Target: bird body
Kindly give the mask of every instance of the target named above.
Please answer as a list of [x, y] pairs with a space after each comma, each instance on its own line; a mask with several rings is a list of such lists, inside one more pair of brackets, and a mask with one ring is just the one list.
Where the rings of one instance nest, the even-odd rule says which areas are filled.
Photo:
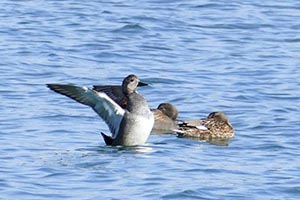
[[[178, 111], [175, 105], [174, 105], [170, 103], [162, 103], [156, 108], [151, 109], [151, 110], [154, 115], [154, 123], [153, 128], [154, 132], [165, 133], [170, 133], [172, 129], [178, 128], [177, 123]], [[105, 93], [118, 104], [123, 108], [126, 108], [127, 102], [128, 104], [128, 99], [124, 94], [122, 91], [122, 86], [114, 85], [95, 85], [94, 84], [93, 89], [99, 92], [103, 92]], [[144, 83], [140, 84], [141, 82], [139, 84], [138, 86], [144, 86], [148, 84]]]
[[196, 120], [183, 121], [183, 123], [179, 124], [179, 128], [173, 130], [181, 137], [190, 137], [204, 139], [210, 139], [214, 138], [227, 139], [232, 138], [234, 135], [234, 130], [232, 126], [229, 122], [227, 117], [224, 113], [220, 112], [213, 112], [209, 114], [207, 118]]
[[80, 103], [91, 107], [106, 123], [111, 131], [112, 135], [108, 136], [103, 133], [102, 134], [107, 145], [111, 145], [115, 146], [119, 145], [126, 146], [132, 146], [141, 145], [145, 143], [149, 136], [153, 126], [154, 120], [153, 114], [150, 110], [146, 100], [135, 91], [139, 81], [135, 75], [128, 75], [123, 81], [122, 86], [124, 95], [127, 97], [128, 101], [125, 109], [124, 109], [103, 92], [98, 92], [92, 89], [68, 84], [46, 84], [50, 89], [56, 92], [69, 97]]

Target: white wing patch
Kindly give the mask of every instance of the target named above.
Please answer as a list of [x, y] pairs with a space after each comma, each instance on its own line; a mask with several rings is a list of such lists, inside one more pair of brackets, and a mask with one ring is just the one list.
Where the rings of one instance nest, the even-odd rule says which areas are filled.
[[118, 133], [120, 124], [123, 118], [125, 111], [116, 103], [104, 93], [95, 91], [86, 87], [82, 87], [68, 84], [48, 84], [48, 87], [56, 92], [69, 97], [78, 102], [85, 105], [89, 106], [94, 109], [95, 112], [105, 121], [109, 128], [112, 133], [112, 137], [115, 138]]
[[195, 127], [200, 130], [204, 130], [204, 131], [209, 129], [206, 129], [208, 128], [202, 125], [199, 125]]
[[98, 115], [106, 122], [109, 127], [111, 132], [112, 132], [112, 137], [114, 138], [117, 136], [122, 119], [125, 113], [125, 110], [123, 109], [116, 103], [111, 99], [104, 93], [100, 92], [97, 92], [93, 91], [98, 97], [99, 100], [96, 104], [94, 108], [93, 108]]

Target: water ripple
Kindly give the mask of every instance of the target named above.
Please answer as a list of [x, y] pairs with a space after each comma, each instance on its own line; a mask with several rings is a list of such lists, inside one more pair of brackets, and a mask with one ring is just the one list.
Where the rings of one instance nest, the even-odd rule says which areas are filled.
[[[267, 199], [274, 197], [281, 199], [295, 199], [300, 195], [298, 175], [300, 170], [298, 165], [299, 149], [299, 114], [300, 109], [299, 32], [299, 3], [295, 1], [276, 2], [272, 1], [224, 1], [216, 2], [148, 0], [142, 3], [131, 1], [76, 1], [72, 0], [56, 1], [15, 1], [3, 0], [0, 4], [0, 72], [1, 76], [0, 91], [0, 122], [1, 126], [0, 135], [0, 182], [1, 198], [6, 199], [176, 199]], [[45, 87], [45, 83], [72, 83], [88, 86], [96, 84], [121, 84], [122, 78], [132, 72], [151, 86], [138, 89], [153, 108], [162, 102], [172, 102], [178, 107], [180, 119], [202, 118], [212, 111], [223, 110], [235, 128], [236, 137], [229, 141], [205, 141], [187, 138], [179, 138], [172, 134], [151, 134], [146, 145], [136, 148], [106, 147], [99, 133], [103, 131], [108, 132], [108, 127], [91, 109], [50, 91]]]

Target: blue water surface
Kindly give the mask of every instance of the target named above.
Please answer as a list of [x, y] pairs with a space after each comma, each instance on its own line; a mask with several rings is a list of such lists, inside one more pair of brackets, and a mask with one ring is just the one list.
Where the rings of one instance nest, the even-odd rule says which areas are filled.
[[[184, 0], [180, 1], [144, 0], [111, 1], [99, 0], [84, 1], [68, 0], [1, 0], [0, 5], [0, 160], [0, 199], [160, 199], [300, 199], [300, 147], [300, 2], [296, 0], [279, 1], [203, 0]], [[211, 111], [224, 111], [235, 128], [235, 138], [224, 145], [177, 137], [171, 134], [152, 134], [146, 145], [136, 148], [125, 148], [107, 147], [100, 135], [101, 131], [108, 132], [107, 126], [91, 109], [47, 89], [45, 83], [71, 83], [88, 86], [95, 84], [121, 84], [122, 78], [131, 73], [137, 74], [139, 78], [151, 86], [138, 89], [154, 109], [160, 102], [171, 102], [178, 107], [180, 119], [203, 118]]]

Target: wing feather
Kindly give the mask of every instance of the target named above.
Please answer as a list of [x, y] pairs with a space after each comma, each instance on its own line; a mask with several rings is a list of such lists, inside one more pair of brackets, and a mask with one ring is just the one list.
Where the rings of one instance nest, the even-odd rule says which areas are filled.
[[104, 93], [95, 91], [86, 87], [81, 87], [69, 84], [68, 85], [64, 84], [46, 84], [50, 89], [56, 92], [66, 96], [82, 104], [89, 106], [105, 121], [109, 128], [112, 133], [112, 137], [114, 138], [118, 135], [119, 127], [125, 112], [125, 110], [123, 109], [115, 102], [108, 96]]
[[122, 91], [122, 87], [121, 86], [113, 85], [94, 85], [92, 89], [98, 92], [103, 92], [107, 94], [110, 98], [119, 104], [122, 99], [126, 97], [125, 96]]

